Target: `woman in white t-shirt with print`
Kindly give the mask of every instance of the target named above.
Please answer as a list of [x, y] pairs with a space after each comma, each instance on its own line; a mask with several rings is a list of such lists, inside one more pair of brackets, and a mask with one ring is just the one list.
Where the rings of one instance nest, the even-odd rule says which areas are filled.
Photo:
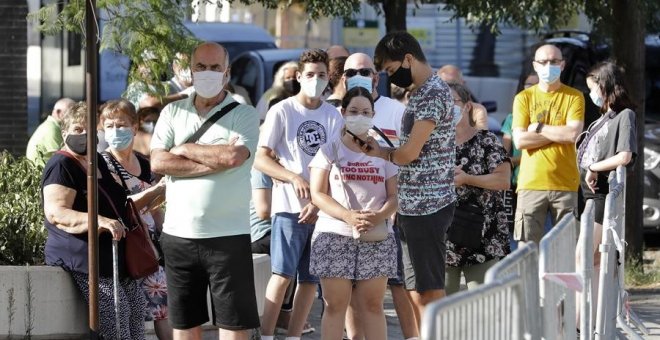
[[[383, 308], [383, 301], [388, 277], [395, 277], [397, 268], [396, 247], [390, 220], [397, 207], [397, 167], [383, 159], [365, 155], [360, 148], [360, 140], [365, 140], [372, 125], [374, 103], [370, 93], [359, 86], [350, 90], [343, 99], [341, 109], [346, 125], [341, 140], [330, 141], [321, 147], [309, 166], [311, 170], [310, 185], [312, 201], [320, 210], [312, 239], [310, 271], [321, 279], [325, 307], [322, 323], [322, 338], [327, 339], [342, 339], [345, 313], [350, 300], [354, 283], [366, 339], [386, 339], [386, 324]], [[358, 235], [371, 232], [373, 227], [386, 223], [389, 232], [383, 241], [368, 242], [353, 238]]]

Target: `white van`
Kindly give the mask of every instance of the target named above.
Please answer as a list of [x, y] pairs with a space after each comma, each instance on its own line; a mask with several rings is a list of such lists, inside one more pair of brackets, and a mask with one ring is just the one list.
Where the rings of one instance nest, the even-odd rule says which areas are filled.
[[[203, 22], [197, 23], [187, 22], [184, 26], [197, 38], [203, 41], [213, 41], [221, 44], [227, 49], [231, 61], [242, 52], [261, 49], [277, 49], [274, 38], [264, 29], [254, 25], [237, 23]], [[120, 97], [127, 85], [130, 62], [127, 57], [112, 51], [104, 51], [99, 58], [99, 100], [102, 102]]]

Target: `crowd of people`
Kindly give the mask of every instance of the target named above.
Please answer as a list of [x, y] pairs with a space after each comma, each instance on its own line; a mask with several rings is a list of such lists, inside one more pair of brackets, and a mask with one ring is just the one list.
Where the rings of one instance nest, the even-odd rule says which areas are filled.
[[[228, 91], [231, 71], [227, 49], [213, 42], [200, 43], [189, 57], [180, 53], [174, 61], [170, 95], [156, 96], [135, 83], [126, 96], [100, 105], [98, 131], [87, 131], [86, 105], [64, 98], [56, 103], [52, 113], [31, 138], [26, 156], [44, 166], [42, 188], [47, 237], [45, 262], [68, 271], [85, 299], [89, 300], [87, 249], [87, 133], [98, 135], [99, 247], [99, 289], [100, 331], [104, 338], [143, 339], [145, 321], [153, 321], [158, 339], [201, 339], [203, 324], [209, 321], [206, 292], [210, 291], [213, 320], [223, 339], [248, 339], [250, 330], [260, 328], [261, 339], [270, 340], [280, 331], [293, 340], [314, 329], [306, 322], [316, 295], [324, 299], [321, 332], [323, 339], [387, 339], [387, 326], [382, 302], [389, 287], [404, 339], [417, 339], [425, 305], [460, 290], [461, 275], [471, 290], [483, 283], [486, 271], [509, 253], [518, 242], [539, 242], [547, 228], [568, 214], [579, 216], [578, 198], [596, 202], [595, 241], [600, 239], [609, 171], [636, 160], [635, 110], [623, 83], [623, 70], [611, 61], [595, 65], [586, 78], [592, 100], [603, 116], [584, 130], [585, 95], [559, 80], [565, 64], [560, 50], [551, 44], [537, 48], [530, 72], [522, 80], [511, 112], [504, 121], [501, 138], [488, 130], [488, 113], [469, 90], [458, 68], [449, 64], [434, 72], [415, 37], [402, 31], [385, 35], [377, 45], [373, 56], [350, 52], [340, 46], [305, 50], [297, 61], [285, 62], [275, 74], [274, 83], [254, 108]], [[126, 246], [131, 199], [162, 261], [154, 272], [139, 278], [127, 272]], [[252, 253], [270, 254], [272, 273], [266, 291], [263, 316], [258, 316]], [[377, 92], [380, 71], [388, 74], [394, 99]], [[119, 274], [119, 318], [114, 314], [113, 269]], [[113, 266], [113, 242], [118, 245], [117, 263]], [[510, 210], [505, 203], [517, 198]]]

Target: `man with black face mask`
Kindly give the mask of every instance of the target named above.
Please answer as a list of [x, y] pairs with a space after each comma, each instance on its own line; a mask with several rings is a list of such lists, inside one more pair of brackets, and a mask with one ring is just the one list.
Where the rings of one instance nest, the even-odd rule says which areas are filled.
[[397, 219], [401, 232], [405, 272], [405, 285], [415, 305], [418, 325], [425, 305], [444, 296], [446, 247], [445, 240], [447, 229], [453, 218], [455, 198], [454, 187], [455, 129], [452, 123], [453, 100], [448, 86], [436, 75], [428, 64], [417, 40], [407, 32], [394, 32], [386, 35], [376, 46], [374, 58], [376, 68], [387, 72], [392, 83], [400, 87], [412, 90], [408, 105], [403, 116], [399, 148], [381, 148], [375, 139], [369, 138], [368, 143], [372, 150], [362, 149], [369, 154], [386, 159], [399, 166], [398, 190], [399, 206]]

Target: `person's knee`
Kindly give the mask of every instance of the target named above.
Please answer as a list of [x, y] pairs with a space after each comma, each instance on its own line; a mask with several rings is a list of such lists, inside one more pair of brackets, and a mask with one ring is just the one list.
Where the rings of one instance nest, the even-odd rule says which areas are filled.
[[370, 295], [372, 296], [367, 296], [361, 300], [360, 305], [360, 310], [365, 313], [374, 314], [379, 314], [383, 313], [383, 296]]
[[349, 303], [349, 299], [345, 297], [341, 296], [324, 295], [323, 300], [324, 298], [325, 306], [324, 313], [328, 313], [331, 315], [341, 314], [345, 313]]

